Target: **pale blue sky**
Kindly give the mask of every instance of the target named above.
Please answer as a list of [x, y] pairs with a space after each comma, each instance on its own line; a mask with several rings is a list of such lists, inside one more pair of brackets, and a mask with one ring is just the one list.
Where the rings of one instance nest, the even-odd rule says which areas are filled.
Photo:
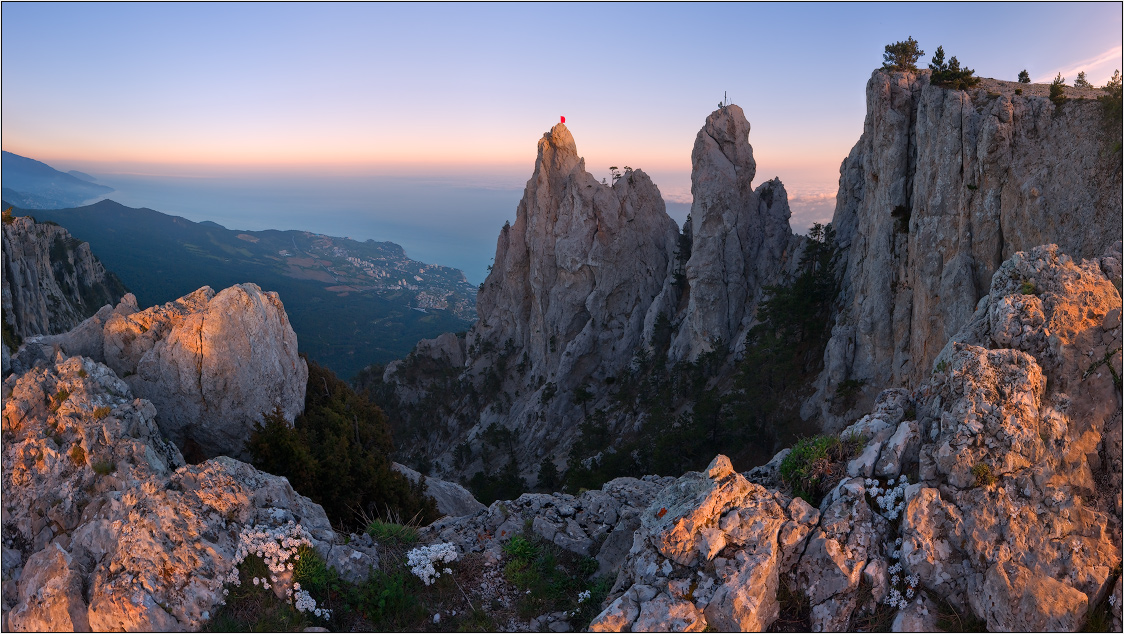
[[794, 198], [818, 196], [823, 209], [834, 192], [840, 163], [863, 130], [864, 87], [886, 44], [913, 35], [929, 58], [938, 45], [983, 76], [1012, 79], [1025, 67], [1036, 81], [1084, 69], [1099, 86], [1121, 65], [1121, 3], [603, 4], [445, 4], [17, 3], [2, 4], [2, 128], [4, 149], [70, 169], [100, 173], [135, 172], [171, 175], [255, 172], [302, 173], [454, 174], [463, 181], [520, 189], [530, 174], [537, 139], [564, 114], [591, 172], [606, 176], [609, 164], [648, 170], [669, 200], [689, 201], [690, 150], [697, 130], [725, 92], [747, 112], [761, 180], [780, 175]]

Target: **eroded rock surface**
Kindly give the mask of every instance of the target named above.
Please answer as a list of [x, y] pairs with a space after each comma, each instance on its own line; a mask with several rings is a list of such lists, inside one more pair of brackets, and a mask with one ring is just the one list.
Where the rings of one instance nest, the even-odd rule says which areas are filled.
[[276, 409], [290, 422], [303, 411], [308, 367], [298, 355], [297, 340], [278, 295], [248, 283], [236, 285], [215, 294], [208, 286], [169, 304], [130, 314], [114, 314], [105, 324], [105, 362], [129, 383], [135, 393], [157, 405], [159, 426], [165, 435], [182, 447], [189, 441], [196, 443], [205, 456], [223, 455], [244, 456], [244, 445], [255, 423]]
[[353, 577], [379, 562], [367, 549], [339, 545], [322, 508], [294, 492], [287, 481], [225, 456], [187, 467], [175, 445], [164, 441], [155, 421], [157, 409], [147, 400], [134, 398], [128, 385], [105, 366], [84, 357], [59, 358], [57, 362], [4, 381], [3, 453], [5, 580], [19, 583], [13, 602], [5, 590], [4, 614], [13, 630], [36, 631], [76, 629], [173, 631], [198, 629], [221, 602], [223, 581], [232, 568], [240, 532], [246, 527], [272, 528], [298, 522], [327, 561], [351, 562], [340, 571]]

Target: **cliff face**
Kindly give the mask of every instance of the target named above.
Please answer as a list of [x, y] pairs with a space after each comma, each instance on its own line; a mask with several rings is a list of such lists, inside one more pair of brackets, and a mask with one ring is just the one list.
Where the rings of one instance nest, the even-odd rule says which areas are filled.
[[1015, 95], [1018, 84], [987, 79], [968, 93], [929, 85], [928, 73], [887, 73], [877, 70], [867, 84], [867, 115], [862, 136], [842, 165], [834, 224], [839, 244], [846, 252], [841, 295], [842, 307], [825, 354], [825, 368], [815, 400], [831, 427], [840, 423], [827, 409], [828, 397], [843, 380], [864, 381], [867, 397], [890, 385], [915, 385], [928, 374], [932, 362], [949, 337], [967, 322], [1000, 263], [1017, 251], [1052, 242], [1074, 257], [1097, 256], [1122, 234], [1121, 174], [1098, 101], [1072, 99], [1059, 109], [1044, 96]]
[[18, 217], [3, 223], [3, 278], [2, 297], [4, 318], [21, 338], [66, 332], [107, 304], [116, 304], [125, 292], [123, 285], [112, 273], [107, 273], [86, 243], [78, 241], [60, 226], [36, 222], [30, 217]]

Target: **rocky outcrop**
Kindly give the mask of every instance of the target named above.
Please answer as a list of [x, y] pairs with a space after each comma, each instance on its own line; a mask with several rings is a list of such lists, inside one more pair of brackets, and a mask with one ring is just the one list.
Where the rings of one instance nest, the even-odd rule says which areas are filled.
[[1059, 108], [1042, 95], [1014, 93], [1019, 84], [988, 79], [969, 92], [930, 86], [928, 72], [894, 73], [875, 71], [867, 85], [867, 113], [863, 134], [842, 165], [834, 224], [838, 243], [846, 252], [841, 295], [842, 307], [828, 344], [818, 394], [808, 404], [804, 414], [822, 413], [830, 428], [839, 428], [845, 419], [831, 412], [830, 397], [843, 380], [863, 381], [867, 400], [859, 399], [860, 408], [884, 387], [914, 385], [926, 377], [939, 350], [969, 319], [1001, 263], [1018, 251], [1053, 242], [1075, 258], [1099, 256], [1122, 233], [1121, 173], [1104, 118], [1102, 104], [1090, 99], [1073, 99]]
[[108, 273], [91, 251], [89, 245], [74, 238], [63, 228], [57, 225], [37, 222], [30, 216], [11, 218], [6, 215], [2, 233], [3, 251], [2, 305], [5, 322], [22, 338], [61, 333], [70, 330], [107, 304], [116, 304], [125, 292], [123, 285], [112, 273]]
[[640, 514], [657, 493], [673, 482], [675, 478], [648, 476], [642, 479], [619, 478], [607, 483], [599, 490], [585, 491], [576, 496], [563, 493], [543, 494], [527, 493], [512, 501], [497, 501], [487, 508], [467, 516], [443, 518], [420, 531], [423, 540], [453, 543], [463, 552], [482, 552], [496, 561], [501, 557], [502, 546], [515, 535], [522, 535], [528, 526], [534, 535], [561, 548], [583, 556], [597, 557], [600, 574], [614, 574], [631, 548], [633, 531], [640, 525]]
[[218, 609], [244, 528], [277, 529], [297, 522], [314, 547], [349, 578], [379, 562], [353, 535], [355, 547], [340, 545], [321, 507], [294, 492], [287, 481], [225, 456], [188, 467], [174, 445], [163, 440], [155, 422], [157, 411], [150, 401], [134, 398], [129, 386], [104, 365], [83, 357], [59, 358], [55, 363], [5, 379], [3, 419], [4, 553], [3, 609], [7, 628], [17, 631], [98, 630], [195, 631]]
[[[425, 539], [503, 555], [493, 544], [525, 529], [572, 552], [596, 555], [615, 583], [590, 631], [762, 631], [772, 627], [783, 612], [811, 631], [851, 631], [877, 620], [901, 630], [935, 630], [941, 618], [980, 618], [990, 631], [1075, 631], [1084, 627], [1090, 610], [1105, 610], [1116, 619], [1122, 536], [1121, 330], [1119, 276], [1122, 260], [1119, 244], [1103, 257], [1076, 262], [1052, 245], [1017, 253], [997, 270], [988, 296], [939, 356], [934, 373], [915, 390], [889, 389], [879, 395], [872, 410], [841, 433], [862, 445], [844, 469], [829, 470], [838, 480], [816, 508], [789, 493], [777, 474], [789, 451], [745, 475], [735, 472], [726, 456], [718, 456], [706, 469], [673, 479], [646, 479], [644, 492], [631, 488], [642, 482], [623, 478], [582, 496], [527, 494], [513, 502], [498, 502], [478, 516], [443, 520], [423, 533]], [[619, 503], [599, 506], [606, 493]], [[802, 616], [791, 606], [803, 603], [808, 607]]]
[[244, 457], [244, 446], [255, 424], [265, 415], [278, 409], [289, 422], [303, 411], [308, 372], [306, 362], [297, 355], [297, 341], [277, 293], [263, 291], [251, 283], [236, 285], [217, 293], [207, 286], [175, 301], [140, 311], [132, 294], [127, 294], [115, 308], [105, 307], [70, 332], [31, 340], [13, 361], [13, 367], [28, 368], [52, 360], [58, 353], [87, 356], [107, 365], [127, 382], [132, 392], [157, 405], [157, 422], [163, 434], [183, 449], [190, 444], [205, 456], [226, 455]]
[[131, 314], [114, 314], [105, 324], [105, 363], [126, 380], [135, 393], [156, 404], [161, 431], [182, 447], [189, 441], [197, 443], [204, 455], [243, 456], [243, 446], [253, 427], [264, 415], [278, 409], [290, 422], [303, 411], [308, 371], [306, 363], [297, 355], [297, 340], [278, 295], [248, 283], [233, 286], [215, 294], [208, 286], [174, 302]]

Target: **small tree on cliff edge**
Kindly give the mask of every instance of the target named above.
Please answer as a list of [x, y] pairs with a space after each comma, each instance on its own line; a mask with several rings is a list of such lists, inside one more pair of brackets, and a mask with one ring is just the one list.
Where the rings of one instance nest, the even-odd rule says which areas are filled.
[[924, 51], [918, 48], [918, 42], [910, 36], [906, 41], [901, 41], [885, 46], [883, 70], [892, 71], [917, 71], [916, 62], [924, 55]]
[[1024, 69], [1019, 73], [1018, 78], [1018, 83], [1025, 83], [1029, 84], [1031, 81], [1028, 71]]
[[949, 62], [945, 63], [943, 46], [939, 46], [929, 66], [931, 73], [930, 84], [960, 90], [966, 90], [978, 84], [980, 79], [974, 76], [974, 70], [966, 68], [961, 68], [957, 59], [954, 55]]
[[1049, 98], [1058, 108], [1068, 100], [1064, 93], [1064, 86], [1065, 79], [1059, 72], [1057, 76], [1050, 86], [1050, 91]]
[[1093, 88], [1092, 84], [1088, 82], [1086, 74], [1084, 71], [1080, 71], [1077, 76], [1077, 78], [1074, 83], [1074, 88]]

